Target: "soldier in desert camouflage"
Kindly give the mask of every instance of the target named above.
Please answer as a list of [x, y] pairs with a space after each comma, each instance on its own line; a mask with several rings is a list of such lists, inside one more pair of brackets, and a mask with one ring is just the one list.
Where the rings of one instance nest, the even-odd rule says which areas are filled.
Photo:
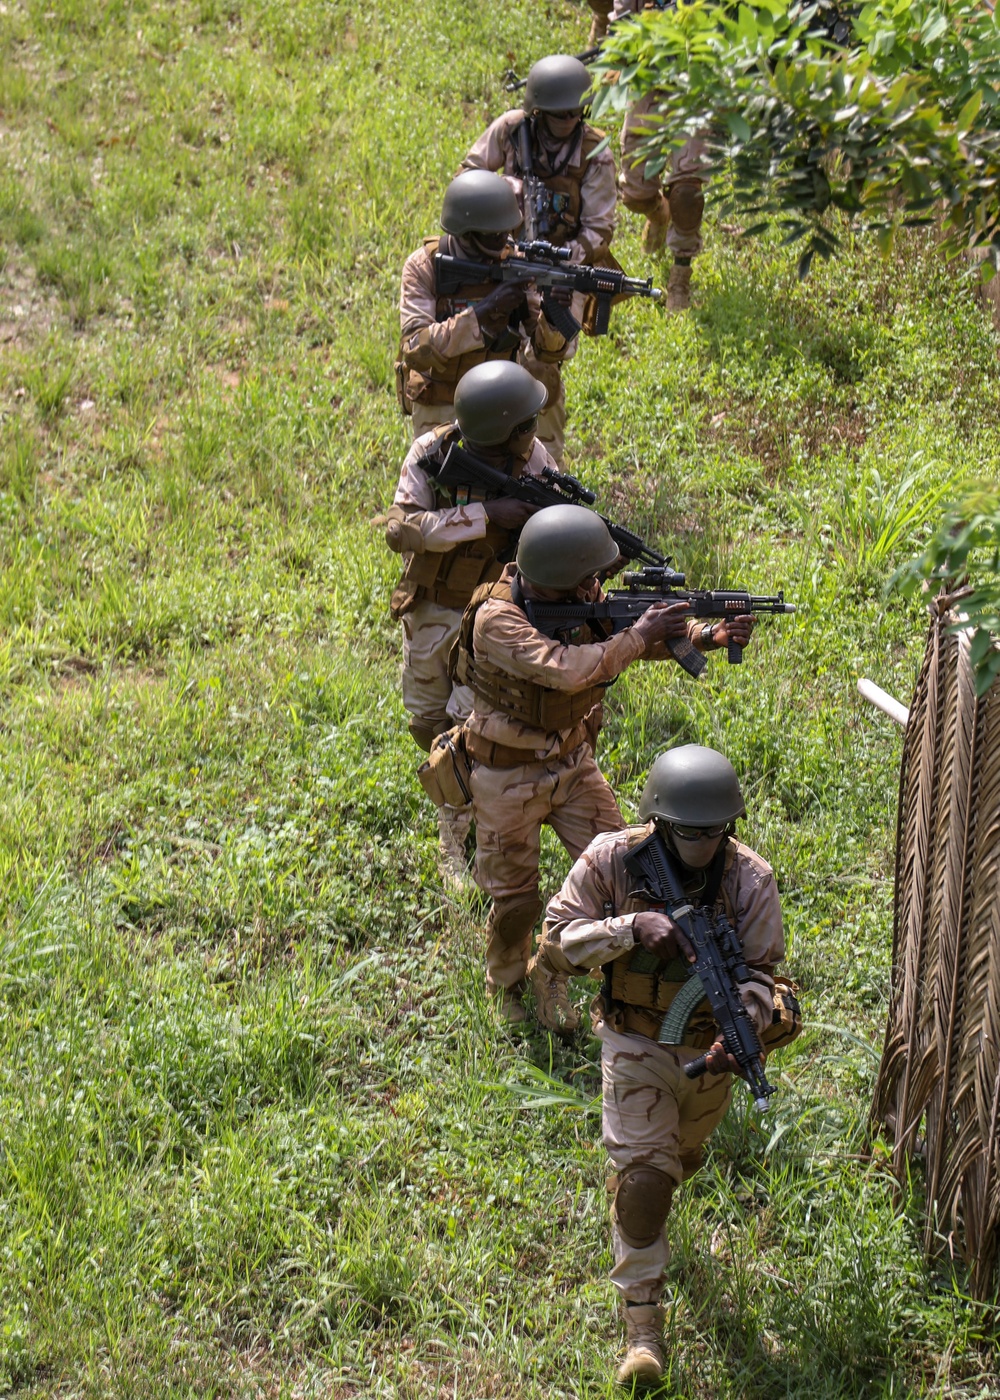
[[[584, 121], [583, 102], [592, 80], [589, 71], [578, 59], [567, 55], [552, 55], [535, 62], [526, 81], [523, 107], [502, 114], [475, 140], [460, 169], [500, 171], [511, 186], [525, 215], [524, 237], [541, 239], [569, 250], [572, 262], [604, 266], [613, 235], [617, 197], [614, 159], [608, 150], [598, 151], [605, 134]], [[565, 396], [561, 375], [562, 363], [573, 355], [579, 339], [569, 342], [563, 361], [538, 362], [534, 370], [548, 390], [548, 401], [540, 435], [556, 460], [561, 462], [565, 424]], [[584, 319], [585, 296], [576, 294], [571, 309], [578, 322]]]
[[593, 47], [599, 44], [607, 35], [610, 21], [614, 6], [614, 0], [588, 0], [589, 7], [593, 13], [587, 46]]
[[[701, 230], [704, 206], [704, 179], [701, 173], [705, 149], [704, 141], [697, 137], [688, 138], [671, 156], [669, 174], [646, 177], [645, 160], [636, 160], [636, 152], [646, 138], [651, 124], [655, 123], [660, 94], [652, 93], [634, 103], [628, 111], [621, 135], [622, 167], [619, 182], [622, 201], [628, 209], [646, 216], [644, 246], [647, 252], [656, 252], [666, 244], [673, 257], [667, 288], [667, 307], [678, 312], [690, 307], [691, 262], [703, 249]], [[645, 10], [669, 8], [674, 0], [613, 0], [612, 21], [638, 14]]]
[[[487, 499], [481, 491], [440, 487], [434, 476], [451, 444], [465, 442], [485, 461], [515, 476], [538, 476], [554, 462], [535, 436], [537, 417], [545, 402], [545, 389], [525, 368], [505, 361], [491, 361], [471, 368], [457, 386], [454, 408], [457, 420], [418, 437], [405, 460], [385, 528], [389, 548], [403, 555], [404, 571], [391, 600], [391, 613], [403, 628], [402, 696], [411, 735], [421, 750], [428, 751], [435, 736], [469, 715], [473, 697], [466, 687], [452, 685], [447, 660], [466, 605], [479, 584], [498, 578], [502, 567], [497, 558], [511, 547], [517, 532], [536, 508], [511, 498]], [[465, 842], [471, 820], [469, 807], [438, 807], [442, 873], [449, 882], [462, 882], [467, 876]]]
[[[766, 1046], [794, 1039], [798, 1026], [775, 1016], [774, 966], [785, 956], [782, 920], [774, 874], [761, 857], [734, 838], [735, 821], [746, 813], [737, 776], [727, 758], [711, 749], [690, 744], [667, 751], [653, 763], [638, 809], [645, 825], [599, 835], [582, 854], [547, 910], [543, 935], [531, 975], [548, 977], [603, 969], [606, 989], [593, 1005], [597, 1033], [602, 1043], [603, 1137], [614, 1168], [612, 1226], [614, 1264], [610, 1275], [619, 1293], [627, 1330], [627, 1352], [617, 1374], [620, 1384], [653, 1384], [662, 1376], [662, 1297], [669, 1254], [665, 1225], [675, 1190], [701, 1166], [704, 1144], [729, 1107], [734, 1060], [726, 1052], [706, 1001], [694, 1010], [681, 1046], [657, 1043], [665, 1013], [684, 984], [692, 951], [681, 929], [642, 894], [625, 863], [628, 852], [659, 828], [691, 902], [725, 914], [741, 942], [751, 979], [740, 987], [741, 998]], [[708, 1074], [693, 1080], [685, 1077], [682, 1066], [709, 1051]]]
[[[454, 421], [455, 388], [472, 366], [495, 360], [518, 362], [544, 383], [550, 367], [563, 359], [576, 341], [567, 341], [545, 318], [540, 295], [533, 285], [485, 282], [442, 293], [438, 287], [437, 256], [445, 254], [482, 263], [499, 260], [510, 253], [510, 236], [523, 220], [516, 198], [508, 183], [492, 171], [474, 170], [459, 175], [447, 186], [440, 218], [444, 236], [429, 239], [407, 259], [402, 273], [400, 303], [401, 341], [396, 371], [399, 400], [404, 412], [412, 416], [413, 437]], [[569, 306], [570, 296], [556, 289], [547, 294], [556, 302]], [[538, 435], [554, 440], [541, 421]]]
[[[476, 833], [476, 882], [493, 899], [487, 923], [487, 985], [510, 1023], [522, 1022], [526, 1015], [522, 1000], [534, 926], [540, 914], [539, 881], [540, 832], [544, 823], [550, 825], [575, 860], [598, 832], [618, 830], [623, 824], [618, 805], [594, 758], [605, 688], [636, 659], [668, 659], [667, 640], [687, 637], [699, 651], [749, 641], [754, 619], [744, 614], [710, 626], [686, 617], [684, 604], [656, 604], [629, 628], [607, 639], [582, 627], [568, 645], [544, 635], [529, 623], [522, 608], [525, 597], [549, 600], [600, 597], [599, 578], [618, 566], [618, 551], [600, 517], [578, 505], [557, 505], [536, 514], [521, 531], [515, 564], [506, 566], [499, 581], [476, 591], [462, 621], [457, 650], [456, 679], [471, 689], [475, 702], [465, 728], [465, 747], [473, 761], [471, 780]], [[537, 1018], [544, 1027], [570, 1034], [580, 1021], [568, 995], [565, 973], [541, 968], [532, 978]]]

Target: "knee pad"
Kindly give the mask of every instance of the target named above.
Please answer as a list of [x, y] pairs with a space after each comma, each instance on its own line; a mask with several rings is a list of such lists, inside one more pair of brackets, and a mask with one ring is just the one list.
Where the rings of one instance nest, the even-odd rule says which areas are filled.
[[699, 229], [702, 221], [705, 201], [701, 181], [682, 178], [670, 184], [668, 197], [672, 222], [679, 233], [694, 233]]
[[530, 934], [542, 911], [542, 901], [535, 895], [516, 900], [495, 902], [489, 917], [489, 935], [504, 946], [513, 946]]
[[654, 1244], [659, 1237], [669, 1213], [675, 1185], [673, 1179], [660, 1169], [645, 1163], [635, 1163], [619, 1173], [613, 1208], [614, 1219], [623, 1238], [633, 1248], [646, 1248]]

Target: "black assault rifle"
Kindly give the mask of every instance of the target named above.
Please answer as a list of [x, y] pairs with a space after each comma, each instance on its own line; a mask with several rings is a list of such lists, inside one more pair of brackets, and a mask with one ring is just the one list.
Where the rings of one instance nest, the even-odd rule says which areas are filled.
[[[438, 467], [428, 460], [423, 465], [436, 482], [450, 489], [475, 486], [497, 497], [506, 496], [540, 507], [570, 503], [590, 507], [597, 497], [576, 478], [546, 467], [540, 477], [528, 476], [514, 477], [483, 460], [456, 441], [450, 446]], [[634, 533], [596, 512], [604, 522], [621, 555], [630, 560], [640, 560], [643, 564], [673, 572], [667, 568], [669, 560]]]
[[[736, 1059], [758, 1110], [764, 1111], [775, 1088], [766, 1080], [759, 1037], [739, 993], [739, 987], [752, 980], [742, 948], [729, 921], [723, 916], [715, 917], [707, 907], [695, 907], [685, 893], [674, 867], [672, 857], [658, 830], [627, 854], [624, 865], [643, 882], [642, 893], [663, 909], [686, 936], [696, 955], [689, 979], [668, 1008], [661, 1027], [659, 1043], [667, 1045], [682, 1044], [689, 1019], [696, 1006], [707, 997], [713, 1016], [719, 1027], [726, 1051]], [[706, 1072], [705, 1054], [686, 1064], [684, 1073], [693, 1080]]]
[[652, 279], [634, 279], [619, 270], [570, 263], [571, 250], [538, 240], [515, 243], [516, 254], [497, 260], [482, 262], [439, 253], [435, 257], [437, 292], [444, 297], [471, 283], [490, 282], [520, 284], [534, 283], [543, 293], [543, 309], [548, 321], [568, 340], [580, 331], [580, 324], [566, 307], [553, 304], [544, 294], [548, 290], [560, 288], [595, 296], [598, 305], [592, 334], [600, 335], [608, 333], [612, 298], [624, 295], [636, 295], [659, 301], [664, 295], [662, 289], [653, 286]]
[[[742, 589], [688, 590], [684, 588], [685, 576], [665, 566], [647, 566], [640, 570], [623, 574], [624, 589], [609, 591], [601, 602], [548, 602], [526, 599], [523, 607], [530, 623], [545, 635], [555, 638], [586, 624], [597, 623], [607, 624], [612, 635], [624, 631], [656, 603], [686, 603], [689, 615], [705, 618], [726, 618], [742, 614], [788, 614], [796, 612], [794, 605], [784, 602], [783, 592], [773, 595], [753, 595]], [[670, 639], [666, 645], [680, 665], [693, 676], [699, 676], [706, 666], [704, 658], [686, 638]], [[730, 664], [741, 664], [743, 647], [729, 642], [727, 656]]]
[[522, 184], [523, 230], [527, 243], [532, 244], [541, 239], [549, 239], [552, 231], [553, 195], [542, 179], [535, 173], [531, 144], [531, 126], [530, 119], [527, 115], [516, 129], [515, 136]]

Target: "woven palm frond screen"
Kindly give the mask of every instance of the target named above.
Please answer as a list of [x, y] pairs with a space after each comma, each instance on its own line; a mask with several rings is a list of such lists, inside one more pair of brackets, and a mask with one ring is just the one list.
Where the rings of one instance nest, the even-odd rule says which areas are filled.
[[994, 1293], [1000, 1243], [1000, 684], [978, 699], [969, 660], [969, 635], [950, 633], [956, 599], [941, 598], [934, 605], [925, 658], [910, 710], [902, 763], [898, 826], [892, 986], [886, 1037], [871, 1116], [894, 1137], [893, 1165], [902, 1181], [910, 1158], [922, 1150], [925, 1161], [927, 1196], [925, 1248], [929, 1254], [945, 1246], [966, 1262], [972, 1295], [983, 1299]]

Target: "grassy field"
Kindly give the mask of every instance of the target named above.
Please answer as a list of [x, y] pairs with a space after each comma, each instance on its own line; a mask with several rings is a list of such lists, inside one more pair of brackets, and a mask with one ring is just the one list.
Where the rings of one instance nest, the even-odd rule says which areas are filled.
[[[386, 608], [396, 566], [369, 521], [387, 504], [408, 439], [391, 389], [399, 266], [435, 224], [443, 185], [478, 130], [507, 106], [503, 69], [584, 44], [588, 12], [580, 3], [464, 0], [173, 0], [5, 0], [0, 6], [0, 1094], [0, 1393], [22, 1397], [387, 1397], [416, 1400], [610, 1395], [618, 1328], [611, 1296], [593, 1039], [567, 1047], [499, 1026], [482, 990], [481, 908], [445, 897], [436, 878], [434, 816], [420, 793], [397, 691], [399, 640]], [[994, 469], [1000, 447], [998, 345], [961, 269], [944, 267], [931, 240], [908, 237], [887, 264], [865, 245], [798, 285], [792, 255], [709, 222], [693, 314], [672, 319], [645, 304], [617, 309], [611, 337], [585, 343], [569, 371], [570, 461], [615, 516], [667, 543], [694, 583], [786, 589], [799, 614], [760, 628], [745, 664], [692, 684], [676, 667], [636, 668], [616, 687], [601, 761], [628, 811], [662, 745], [692, 739], [724, 747], [746, 781], [749, 839], [776, 867], [810, 1031], [780, 1059], [780, 1095], [764, 1123], [738, 1102], [672, 1217], [669, 1397], [999, 1397], [996, 1314], [965, 1299], [961, 1271], [921, 1261], [921, 1180], [896, 1199], [885, 1147], [865, 1132], [886, 1007], [899, 732], [855, 697], [859, 674], [908, 699], [923, 647], [922, 613], [881, 593], [957, 476]], [[624, 213], [616, 253], [629, 271], [645, 273], [636, 219]], [[568, 864], [554, 841], [543, 852], [550, 890]]]

